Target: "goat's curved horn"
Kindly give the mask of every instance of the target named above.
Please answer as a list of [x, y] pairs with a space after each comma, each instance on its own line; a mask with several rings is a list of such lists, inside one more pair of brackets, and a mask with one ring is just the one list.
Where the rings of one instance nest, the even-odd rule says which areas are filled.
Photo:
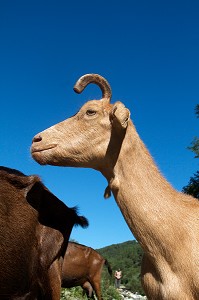
[[102, 92], [102, 97], [105, 98], [109, 99], [110, 102], [110, 100], [112, 95], [111, 88], [109, 84], [106, 79], [101, 76], [97, 74], [86, 74], [79, 78], [79, 79], [74, 86], [74, 91], [77, 93], [81, 93], [85, 88], [88, 84], [92, 83], [97, 84], [100, 88]]

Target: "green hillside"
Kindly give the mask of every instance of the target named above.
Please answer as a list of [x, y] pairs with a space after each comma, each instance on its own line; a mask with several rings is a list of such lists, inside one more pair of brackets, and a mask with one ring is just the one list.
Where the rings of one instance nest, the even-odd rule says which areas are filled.
[[[141, 286], [140, 277], [140, 271], [141, 263], [143, 252], [139, 244], [134, 240], [130, 241], [118, 244], [114, 244], [100, 249], [96, 249], [102, 256], [108, 260], [112, 268], [114, 275], [114, 271], [119, 268], [122, 270], [123, 275], [122, 279], [122, 283], [125, 287], [133, 292], [137, 292], [141, 294], [144, 294], [143, 290]], [[103, 281], [108, 281], [107, 273], [108, 272], [104, 271], [103, 276]], [[114, 283], [114, 278], [113, 281]]]

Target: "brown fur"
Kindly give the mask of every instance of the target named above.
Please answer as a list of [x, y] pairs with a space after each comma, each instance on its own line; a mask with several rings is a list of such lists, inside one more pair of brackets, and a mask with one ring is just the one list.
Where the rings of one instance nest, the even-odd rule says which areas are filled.
[[104, 265], [106, 265], [110, 274], [112, 274], [112, 271], [108, 263], [98, 252], [91, 248], [83, 245], [72, 242], [69, 242], [68, 245], [67, 250], [65, 254], [62, 269], [62, 287], [67, 288], [76, 286], [80, 286], [84, 289], [86, 293], [88, 298], [94, 298], [93, 291], [94, 291], [96, 295], [98, 300], [102, 300], [101, 289], [101, 276], [102, 270]]
[[49, 271], [54, 262], [59, 259], [64, 255], [72, 228], [74, 224], [87, 225], [87, 220], [83, 217], [79, 217], [74, 209], [70, 209], [50, 192], [42, 183], [38, 176], [26, 176], [19, 171], [3, 167], [0, 167], [0, 267], [0, 299], [3, 300], [39, 300], [43, 299], [48, 300], [56, 300], [60, 299], [60, 291], [61, 285], [57, 286], [58, 295], [55, 297], [49, 278], [50, 276]]
[[152, 158], [139, 136], [133, 124], [129, 119], [130, 113], [121, 102], [117, 102], [113, 105], [107, 103], [107, 99], [88, 101], [75, 116], [49, 128], [34, 137], [32, 147], [32, 157], [41, 164], [47, 164], [63, 166], [88, 167], [93, 168], [101, 172], [107, 179], [109, 187], [113, 193], [116, 201], [130, 229], [141, 245], [145, 253], [142, 266], [142, 284], [149, 300], [199, 300], [199, 294], [199, 202], [195, 199], [176, 191], [159, 172]]

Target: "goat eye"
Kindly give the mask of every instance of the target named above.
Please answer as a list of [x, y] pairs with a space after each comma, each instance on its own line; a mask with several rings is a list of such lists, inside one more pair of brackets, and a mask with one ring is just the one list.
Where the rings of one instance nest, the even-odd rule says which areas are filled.
[[86, 115], [89, 116], [94, 116], [96, 113], [96, 111], [90, 109], [86, 111]]

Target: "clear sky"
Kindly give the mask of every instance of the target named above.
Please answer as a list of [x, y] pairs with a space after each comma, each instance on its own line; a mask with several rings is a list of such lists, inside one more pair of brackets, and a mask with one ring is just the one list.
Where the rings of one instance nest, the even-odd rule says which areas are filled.
[[31, 159], [29, 150], [33, 136], [44, 129], [73, 115], [87, 100], [102, 97], [98, 86], [91, 85], [80, 95], [73, 93], [73, 85], [80, 76], [86, 73], [98, 73], [105, 77], [111, 85], [113, 94], [112, 102], [120, 100], [130, 109], [132, 118], [141, 137], [164, 175], [173, 186], [180, 191], [198, 169], [198, 161], [187, 148], [194, 136], [198, 136], [198, 120], [194, 113], [194, 109], [199, 100], [199, 0], [166, 1], [142, 0], [62, 1], [38, 1], [2, 0], [0, 4], [0, 106], [1, 123], [0, 130], [0, 165], [18, 169], [28, 175], [38, 174], [49, 189], [70, 207], [78, 204], [80, 214], [84, 215], [91, 221], [88, 229], [74, 228], [71, 237], [81, 243], [96, 248], [133, 239], [133, 235], [128, 228], [112, 196], [109, 200], [102, 199], [107, 180], [99, 173], [89, 169], [66, 168], [47, 166], [41, 166]]

